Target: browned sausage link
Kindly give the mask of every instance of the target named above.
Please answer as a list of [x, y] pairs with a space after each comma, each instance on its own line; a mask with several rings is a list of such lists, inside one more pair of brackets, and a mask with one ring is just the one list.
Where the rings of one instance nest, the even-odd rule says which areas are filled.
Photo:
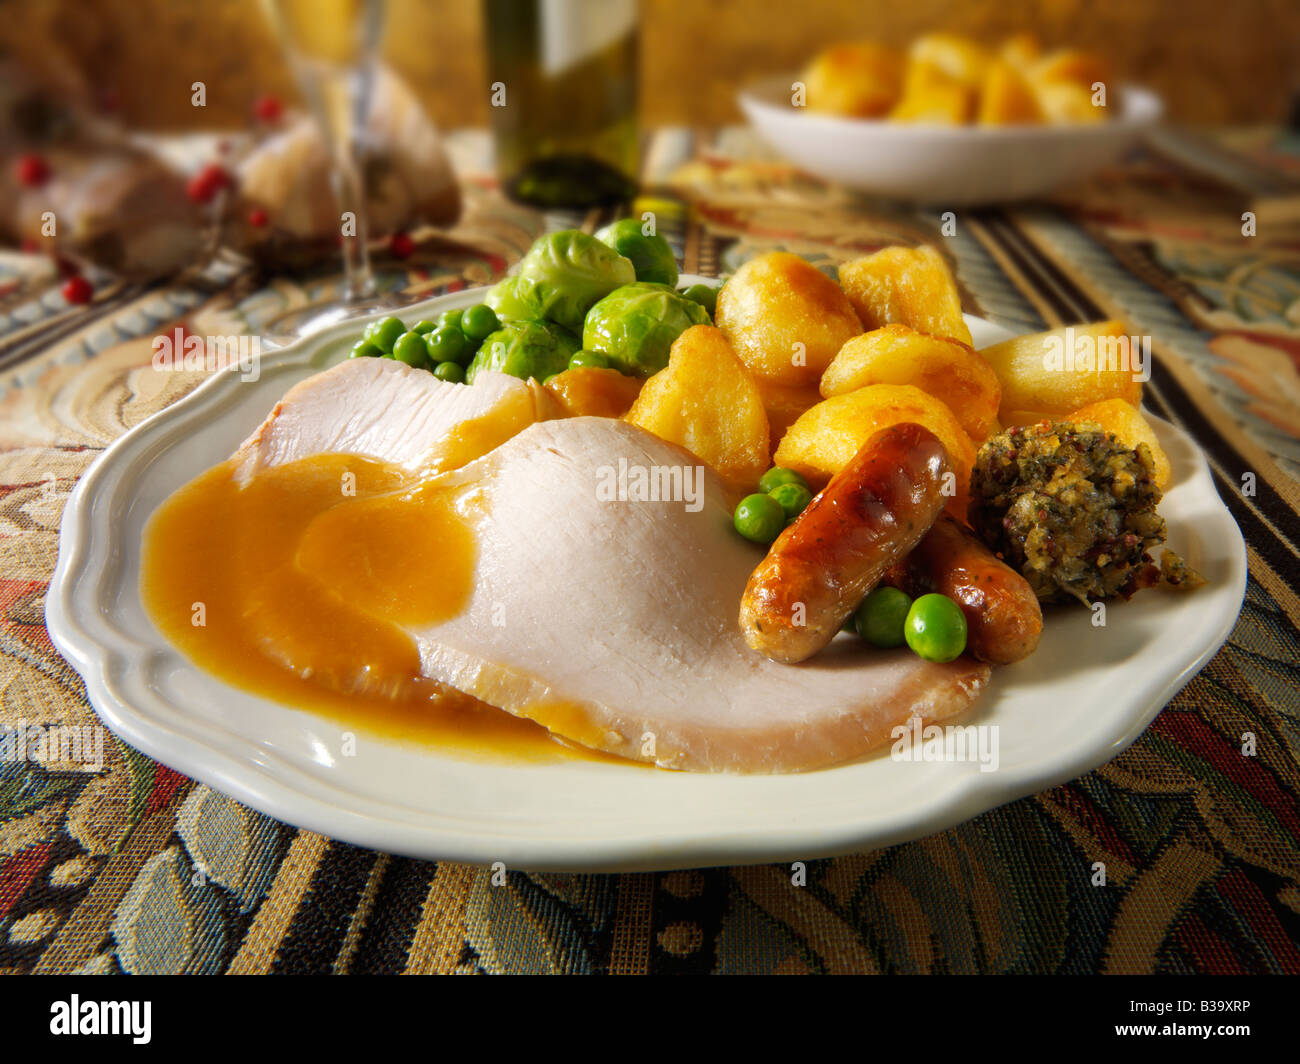
[[991, 664], [1009, 664], [1029, 656], [1036, 649], [1043, 629], [1040, 603], [1026, 580], [996, 557], [989, 548], [949, 516], [943, 514], [902, 564], [891, 569], [883, 581], [913, 594], [938, 591], [957, 602], [967, 619], [969, 651], [978, 659]]
[[940, 490], [950, 462], [942, 443], [928, 430], [911, 422], [892, 426], [873, 435], [776, 541], [749, 579], [740, 608], [740, 625], [749, 646], [772, 659], [787, 663], [803, 661], [830, 642], [850, 613], [890, 566], [912, 550], [934, 521], [945, 501]]

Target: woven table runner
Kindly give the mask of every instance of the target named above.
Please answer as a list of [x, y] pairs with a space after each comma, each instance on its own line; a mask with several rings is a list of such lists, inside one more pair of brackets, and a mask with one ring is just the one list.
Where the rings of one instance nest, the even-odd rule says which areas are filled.
[[[1246, 605], [1226, 645], [1124, 753], [1094, 772], [913, 843], [809, 863], [799, 886], [786, 864], [619, 875], [509, 873], [495, 886], [489, 869], [379, 854], [284, 825], [148, 759], [105, 732], [102, 765], [0, 760], [0, 972], [256, 973], [403, 972], [795, 973], [822, 972], [1300, 972], [1300, 562], [1300, 229], [1282, 223], [1242, 236], [1243, 192], [1151, 153], [1045, 205], [954, 214], [870, 205], [765, 156], [745, 134], [665, 130], [647, 144], [645, 193], [632, 209], [653, 210], [688, 272], [722, 275], [756, 252], [788, 248], [826, 267], [888, 244], [935, 243], [954, 261], [966, 309], [1021, 331], [1115, 316], [1154, 340], [1155, 366], [1146, 404], [1196, 437], [1250, 549]], [[198, 385], [202, 373], [153, 371], [151, 339], [180, 325], [201, 336], [253, 332], [277, 313], [330, 293], [334, 281], [265, 277], [224, 256], [166, 284], [128, 285], [98, 275], [91, 307], [68, 307], [45, 261], [11, 254], [0, 265], [0, 728], [97, 724], [78, 674], [54, 651], [43, 623], [43, 597], [56, 560], [58, 523], [68, 493], [107, 443]], [[541, 215], [501, 200], [488, 177], [470, 177], [463, 221], [450, 233], [420, 233], [411, 259], [382, 262], [384, 285], [432, 295], [494, 280], [547, 228], [602, 225], [609, 212]], [[1232, 143], [1253, 165], [1300, 173], [1298, 145], [1262, 134]], [[1257, 736], [1256, 757], [1240, 756], [1244, 732]], [[1092, 885], [1093, 863], [1105, 862], [1107, 885]], [[471, 154], [480, 140], [466, 134], [458, 148]]]

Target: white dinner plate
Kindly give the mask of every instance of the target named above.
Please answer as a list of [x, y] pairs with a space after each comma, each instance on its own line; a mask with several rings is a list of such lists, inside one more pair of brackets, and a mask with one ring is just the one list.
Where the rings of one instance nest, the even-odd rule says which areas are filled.
[[[1089, 611], [1077, 607], [1050, 610], [1040, 648], [1029, 660], [1000, 670], [964, 723], [997, 727], [999, 763], [995, 772], [971, 762], [892, 759], [888, 751], [844, 766], [802, 774], [771, 776], [686, 774], [584, 758], [535, 763], [474, 760], [360, 733], [355, 756], [338, 756], [340, 724], [236, 689], [193, 665], [156, 630], [143, 609], [139, 588], [143, 528], [151, 514], [174, 490], [228, 456], [293, 384], [343, 358], [364, 322], [351, 321], [263, 357], [259, 380], [245, 383], [234, 370], [217, 374], [188, 396], [139, 425], [109, 447], [77, 484], [63, 515], [58, 564], [48, 592], [46, 618], [53, 642], [85, 678], [90, 701], [109, 728], [145, 754], [285, 822], [381, 851], [533, 870], [639, 870], [814, 858], [887, 845], [938, 831], [1011, 800], [1076, 777], [1112, 758], [1132, 742], [1226, 639], [1243, 601], [1248, 566], [1240, 532], [1215, 491], [1205, 459], [1190, 438], [1165, 422], [1154, 423], [1173, 465], [1175, 483], [1161, 504], [1172, 545], [1211, 582], [1192, 594], [1146, 591], [1127, 603], [1110, 603], [1106, 627], [1093, 627]], [[455, 293], [403, 311], [410, 321], [478, 301], [483, 290]], [[992, 323], [968, 317], [978, 347], [1011, 335]]]
[[1114, 116], [1101, 123], [1060, 125], [950, 126], [836, 116], [791, 106], [791, 76], [765, 79], [739, 94], [740, 107], [763, 139], [790, 162], [815, 176], [875, 195], [944, 207], [971, 206], [1030, 198], [1081, 180], [1121, 157], [1161, 117], [1162, 103], [1154, 93], [1134, 85], [1121, 88], [1114, 103]]

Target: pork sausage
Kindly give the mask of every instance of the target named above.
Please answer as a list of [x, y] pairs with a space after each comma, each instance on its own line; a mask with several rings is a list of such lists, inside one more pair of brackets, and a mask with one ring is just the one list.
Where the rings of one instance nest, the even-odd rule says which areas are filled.
[[739, 622], [749, 647], [785, 664], [803, 661], [828, 644], [858, 605], [891, 566], [912, 550], [935, 521], [945, 501], [941, 489], [951, 461], [938, 437], [918, 424], [902, 423], [877, 432], [777, 539], [750, 578], [742, 599]]
[[1025, 578], [1001, 561], [987, 546], [948, 515], [942, 514], [909, 556], [889, 571], [882, 581], [914, 595], [935, 591], [956, 601], [967, 621], [968, 649], [979, 660], [996, 665], [1013, 663], [1032, 654], [1039, 642], [1043, 625], [1040, 602]]

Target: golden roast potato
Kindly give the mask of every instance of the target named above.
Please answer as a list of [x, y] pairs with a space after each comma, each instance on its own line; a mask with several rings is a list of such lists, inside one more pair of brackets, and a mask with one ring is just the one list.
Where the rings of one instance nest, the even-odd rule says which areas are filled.
[[1035, 87], [1036, 99], [1047, 120], [1054, 124], [1089, 124], [1102, 122], [1107, 119], [1107, 107], [1094, 105], [1091, 90], [1070, 82], [1036, 82]]
[[1022, 410], [1002, 408], [999, 412], [998, 419], [1004, 428], [1017, 428], [1037, 424], [1043, 421], [1060, 420], [1049, 413], [1041, 411]]
[[872, 42], [856, 42], [832, 46], [818, 54], [803, 74], [808, 109], [838, 115], [868, 118], [883, 115], [894, 105], [901, 92], [904, 59], [897, 51]]
[[977, 90], [964, 82], [951, 78], [938, 68], [913, 64], [909, 72], [908, 86], [902, 98], [888, 115], [893, 122], [950, 125], [965, 125], [971, 121], [976, 107]]
[[639, 378], [629, 376], [611, 368], [581, 367], [567, 370], [549, 378], [543, 386], [558, 402], [563, 417], [594, 416], [620, 418], [626, 414], [637, 397], [644, 382]]
[[975, 350], [960, 341], [918, 333], [906, 325], [891, 324], [854, 338], [847, 342], [823, 375], [820, 387], [821, 395], [830, 397], [875, 384], [913, 385], [944, 402], [973, 441], [983, 442], [996, 422], [1000, 401], [1000, 385], [992, 368]]
[[821, 401], [823, 397], [816, 387], [780, 385], [761, 378], [755, 378], [768, 419], [771, 443], [774, 448], [789, 427], [806, 411]]
[[951, 337], [969, 345], [973, 339], [962, 316], [960, 299], [955, 282], [942, 256], [934, 248], [924, 245], [916, 248], [888, 247], [870, 255], [839, 266], [839, 279], [865, 329], [869, 331], [894, 322], [930, 335]]
[[704, 324], [685, 330], [671, 346], [668, 365], [645, 381], [625, 419], [664, 440], [681, 445], [709, 465], [735, 487], [751, 487], [769, 467], [770, 443], [767, 419], [757, 385], [720, 330]]
[[815, 388], [823, 371], [848, 339], [864, 330], [847, 296], [834, 281], [798, 255], [776, 251], [749, 260], [723, 286], [718, 295], [715, 322], [728, 338], [738, 356], [757, 378], [781, 385]]
[[956, 33], [932, 33], [916, 38], [904, 55], [874, 42], [845, 42], [820, 51], [803, 74], [807, 107], [816, 111], [868, 119], [884, 117], [893, 122], [991, 126], [1051, 123], [1096, 123], [1108, 118], [1108, 108], [1094, 103], [1094, 85], [1112, 86], [1112, 71], [1104, 54], [1066, 47], [1045, 55], [1037, 38], [1028, 32], [1008, 37], [996, 50]]
[[1112, 78], [1111, 66], [1104, 57], [1098, 53], [1066, 48], [1055, 51], [1036, 61], [1031, 68], [1031, 78], [1037, 83], [1072, 83], [1091, 92], [1094, 85], [1100, 82], [1109, 86]]
[[1004, 423], [1011, 424], [1010, 412], [1036, 412], [1058, 420], [1086, 405], [1108, 399], [1122, 399], [1135, 406], [1141, 404], [1142, 392], [1139, 370], [1148, 369], [1143, 360], [1149, 356], [1134, 345], [1122, 322], [1109, 321], [1091, 324], [1067, 326], [1036, 334], [1016, 337], [979, 351], [995, 371], [1001, 386], [1001, 416]]
[[919, 37], [913, 41], [908, 51], [909, 68], [908, 75], [910, 80], [922, 75], [913, 75], [914, 70], [936, 70], [948, 78], [974, 88], [979, 86], [983, 80], [986, 68], [991, 58], [987, 49], [973, 40], [956, 34], [933, 33]]
[[1022, 32], [1007, 38], [1000, 47], [998, 57], [1021, 70], [1028, 69], [1041, 55], [1041, 45], [1034, 33]]
[[774, 464], [800, 472], [813, 487], [821, 487], [851, 460], [866, 440], [882, 429], [905, 422], [920, 424], [935, 434], [947, 450], [954, 475], [953, 494], [946, 503], [947, 512], [965, 524], [971, 472], [977, 450], [945, 403], [912, 386], [878, 384], [828, 398], [805, 412], [786, 432], [776, 450]]
[[1172, 478], [1172, 467], [1151, 426], [1137, 407], [1119, 398], [1096, 402], [1075, 411], [1063, 420], [1079, 424], [1087, 423], [1096, 425], [1115, 436], [1124, 446], [1135, 449], [1140, 442], [1149, 446], [1155, 464], [1154, 480], [1162, 492], [1168, 488]]
[[1030, 83], [1019, 69], [1004, 59], [997, 59], [989, 65], [981, 91], [976, 120], [981, 125], [1043, 124], [1046, 115]]

